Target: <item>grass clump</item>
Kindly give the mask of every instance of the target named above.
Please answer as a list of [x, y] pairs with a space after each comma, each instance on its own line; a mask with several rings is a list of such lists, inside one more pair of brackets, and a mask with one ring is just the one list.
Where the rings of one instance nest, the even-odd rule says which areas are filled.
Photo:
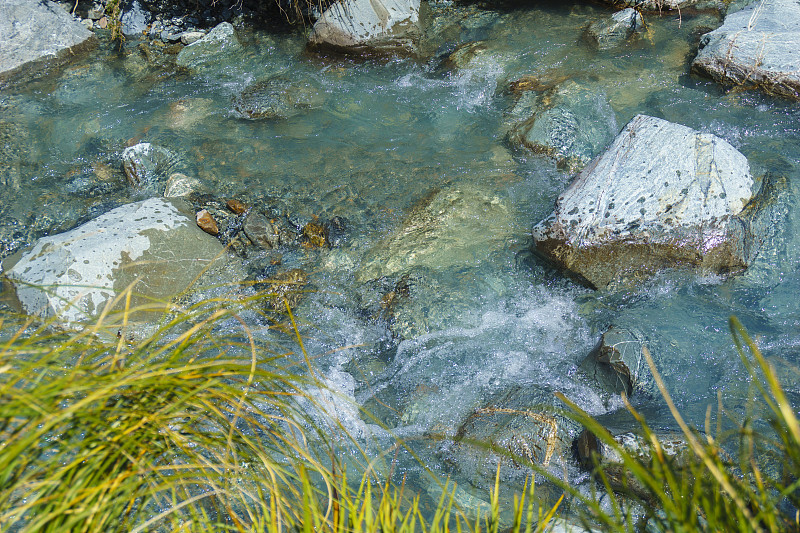
[[595, 498], [582, 497], [587, 508], [586, 523], [602, 524], [604, 529], [622, 531], [648, 528], [658, 531], [799, 531], [800, 524], [800, 423], [779, 382], [775, 371], [736, 318], [731, 318], [730, 326], [736, 349], [748, 373], [755, 394], [751, 395], [750, 413], [734, 413], [725, 409], [720, 398], [716, 415], [716, 427], [712, 427], [712, 406], [707, 408], [705, 430], [701, 432], [689, 426], [678, 411], [662, 381], [649, 354], [645, 354], [659, 389], [682, 433], [684, 448], [677, 453], [651, 429], [646, 420], [626, 400], [626, 406], [639, 424], [642, 447], [636, 451], [626, 448], [603, 427], [562, 395], [576, 417], [604, 447], [619, 459], [613, 464], [604, 461], [600, 453], [594, 454], [594, 476], [609, 497], [605, 507], [598, 504]]

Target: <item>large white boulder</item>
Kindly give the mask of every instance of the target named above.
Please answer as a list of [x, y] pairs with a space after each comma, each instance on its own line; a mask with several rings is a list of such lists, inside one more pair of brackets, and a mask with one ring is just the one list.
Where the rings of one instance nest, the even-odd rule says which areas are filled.
[[800, 100], [800, 0], [766, 0], [753, 4], [740, 11], [728, 15], [721, 27], [701, 37], [699, 53], [691, 65], [694, 71], [705, 74], [722, 84], [756, 86], [768, 93]]
[[533, 227], [534, 250], [595, 288], [603, 287], [616, 280], [643, 278], [663, 268], [677, 266], [693, 266], [709, 272], [722, 274], [746, 268], [749, 253], [746, 249], [747, 225], [737, 218], [754, 195], [754, 184], [746, 157], [723, 139], [654, 117], [639, 115], [629, 122], [607, 150], [580, 173], [568, 189], [559, 196], [553, 214]]
[[343, 0], [330, 6], [315, 23], [309, 39], [311, 44], [332, 46], [341, 48], [362, 47], [376, 47], [408, 45], [410, 41], [419, 31], [420, 0]]
[[117, 208], [70, 231], [40, 239], [33, 248], [20, 256], [6, 259], [3, 264], [6, 277], [14, 287], [23, 312], [45, 318], [56, 316], [63, 322], [72, 323], [87, 321], [99, 315], [107, 304], [134, 282], [133, 305], [166, 301], [190, 287], [204, 271], [213, 265], [218, 266], [228, 259], [220, 242], [197, 227], [190, 206], [181, 200], [152, 198]]

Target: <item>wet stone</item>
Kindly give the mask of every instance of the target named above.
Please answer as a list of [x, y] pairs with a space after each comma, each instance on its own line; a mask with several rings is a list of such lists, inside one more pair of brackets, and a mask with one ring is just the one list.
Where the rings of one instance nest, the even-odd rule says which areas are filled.
[[302, 228], [302, 246], [309, 248], [325, 248], [330, 246], [327, 229], [324, 225], [317, 222], [309, 222]]
[[628, 8], [617, 12], [609, 17], [591, 23], [584, 34], [585, 39], [593, 46], [601, 50], [605, 50], [613, 48], [620, 45], [636, 34], [644, 30], [644, 21], [641, 14], [633, 8]]
[[[575, 440], [574, 447], [578, 460], [584, 469], [595, 471], [597, 467], [603, 472], [612, 489], [622, 491], [630, 491], [642, 498], [649, 498], [650, 492], [630, 471], [624, 463], [621, 455], [612, 447], [602, 442], [598, 437], [585, 428]], [[678, 467], [688, 458], [689, 446], [683, 434], [672, 432], [656, 432], [655, 435], [658, 439], [665, 456], [672, 460], [674, 465]], [[645, 438], [637, 432], [631, 431], [612, 433], [614, 440], [629, 454], [642, 459], [650, 459], [651, 451]]]
[[202, 186], [199, 180], [182, 173], [174, 173], [169, 176], [166, 184], [163, 196], [166, 197], [182, 197], [187, 196], [200, 189]]
[[271, 218], [260, 212], [253, 210], [246, 216], [243, 225], [243, 229], [248, 238], [256, 245], [265, 249], [272, 249], [284, 245], [294, 244], [297, 239], [297, 235], [289, 226], [287, 221], [281, 217]]
[[178, 156], [174, 153], [167, 149], [150, 143], [139, 143], [124, 150], [122, 154], [123, 169], [129, 184], [133, 187], [141, 191], [162, 193], [162, 188], [176, 168], [181, 166]]
[[571, 455], [572, 443], [580, 430], [579, 425], [557, 412], [562, 406], [550, 391], [533, 387], [514, 387], [472, 412], [460, 425], [451, 442], [446, 441], [440, 452], [441, 458], [476, 487], [488, 489], [493, 482], [498, 462], [501, 466], [500, 474], [502, 482], [522, 484], [533, 472], [528, 464], [535, 464], [556, 474], [563, 468]]
[[604, 94], [573, 81], [567, 81], [542, 93], [526, 91], [519, 98], [506, 120], [506, 136], [510, 145], [553, 158], [559, 166], [575, 173], [585, 166], [612, 141], [618, 130], [615, 114]]
[[247, 210], [247, 206], [242, 202], [238, 200], [234, 199], [227, 199], [226, 204], [227, 208], [232, 212], [237, 215], [243, 214]]
[[606, 151], [581, 172], [557, 200], [554, 212], [535, 226], [533, 232], [535, 251], [592, 288], [602, 288], [614, 283], [632, 283], [650, 276], [661, 269], [680, 266], [697, 268], [702, 272], [724, 275], [744, 270], [755, 249], [746, 245], [749, 230], [739, 216], [755, 193], [747, 159], [723, 139], [653, 117], [638, 115], [631, 120]]
[[331, 5], [315, 23], [308, 41], [313, 45], [321, 45], [344, 49], [362, 49], [366, 48], [379, 49], [412, 48], [414, 39], [419, 36], [420, 0], [345, 0]]
[[310, 281], [307, 273], [301, 269], [294, 268], [287, 271], [281, 272], [269, 278], [263, 280], [256, 285], [257, 289], [262, 290], [269, 295], [274, 295], [266, 300], [268, 310], [280, 312], [286, 311], [286, 305], [293, 309], [296, 308], [305, 296], [304, 290]]
[[311, 83], [294, 80], [287, 76], [279, 75], [249, 86], [233, 99], [234, 109], [245, 118], [254, 119], [288, 118], [302, 112], [302, 110], [315, 108], [321, 106], [323, 97], [319, 89]]
[[726, 17], [722, 26], [701, 38], [699, 51], [691, 66], [694, 71], [704, 74], [725, 85], [755, 86], [770, 94], [800, 100], [800, 59], [797, 52], [800, 48], [800, 4], [795, 0], [765, 0], [751, 5]]
[[204, 231], [209, 234], [215, 236], [219, 234], [219, 228], [215, 220], [211, 214], [206, 210], [200, 210], [196, 215], [196, 222], [198, 226]]
[[603, 389], [613, 394], [625, 393], [629, 397], [653, 392], [653, 380], [643, 353], [645, 341], [642, 333], [631, 329], [615, 326], [611, 326], [601, 337], [600, 341], [581, 364], [580, 368], [586, 375]]

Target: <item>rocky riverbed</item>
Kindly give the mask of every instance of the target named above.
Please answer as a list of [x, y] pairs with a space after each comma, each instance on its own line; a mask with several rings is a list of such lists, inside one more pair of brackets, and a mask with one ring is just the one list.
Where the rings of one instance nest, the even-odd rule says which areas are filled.
[[[584, 471], [592, 439], [562, 414], [555, 392], [562, 393], [590, 413], [616, 425], [624, 392], [665, 436], [674, 428], [642, 359], [646, 345], [686, 418], [702, 424], [707, 404], [720, 396], [734, 411], [744, 406], [747, 384], [726, 329], [728, 315], [737, 314], [791, 385], [798, 360], [800, 225], [796, 204], [800, 171], [800, 118], [796, 0], [637, 2], [622, 10], [582, 2], [492, 6], [441, 1], [348, 1], [325, 10], [304, 10], [305, 25], [272, 20], [264, 7], [243, 2], [206, 5], [136, 1], [125, 4], [121, 19], [124, 40], [112, 40], [113, 18], [105, 3], [10, 0], [0, 5], [0, 253], [4, 312], [19, 311], [74, 328], [120, 306], [116, 296], [133, 286], [135, 305], [170, 304], [173, 310], [206, 298], [270, 296], [247, 320], [255, 334], [278, 344], [294, 342], [282, 325], [287, 304], [292, 309], [329, 390], [310, 389], [327, 406], [312, 416], [337, 420], [375, 456], [403, 436], [433, 471], [460, 481], [459, 503], [472, 512], [486, 508], [487, 478], [501, 462], [505, 494], [519, 489], [530, 471], [525, 460], [575, 483], [591, 483]], [[437, 487], [411, 457], [400, 457], [395, 474], [435, 500]], [[159, 313], [144, 312], [130, 323], [132, 336], [158, 322]], [[638, 443], [628, 424], [615, 430], [621, 442]], [[544, 481], [540, 495], [551, 503], [561, 492]], [[487, 439], [499, 446], [491, 452], [468, 444]]]

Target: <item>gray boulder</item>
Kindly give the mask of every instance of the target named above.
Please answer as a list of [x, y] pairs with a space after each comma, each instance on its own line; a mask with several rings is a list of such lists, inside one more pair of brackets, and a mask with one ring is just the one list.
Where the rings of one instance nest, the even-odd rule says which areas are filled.
[[93, 46], [96, 41], [93, 33], [56, 3], [46, 0], [3, 0], [0, 4], [0, 87], [12, 82], [23, 82], [31, 79], [42, 73], [48, 67], [68, 62], [75, 58], [77, 54]]
[[542, 92], [524, 91], [510, 113], [506, 124], [508, 142], [515, 148], [522, 148], [553, 158], [559, 166], [575, 173], [585, 166], [611, 142], [618, 131], [615, 113], [602, 93], [573, 81], [569, 81]]
[[331, 5], [315, 23], [308, 41], [313, 45], [322, 45], [345, 49], [358, 48], [400, 49], [409, 47], [420, 32], [419, 22], [421, 5], [420, 0], [345, 0]]
[[756, 86], [769, 94], [800, 100], [800, 11], [800, 0], [764, 0], [726, 17], [723, 26], [701, 37], [699, 53], [692, 64], [693, 71], [709, 76], [721, 84], [730, 85]]
[[585, 33], [586, 40], [598, 49], [603, 50], [610, 49], [620, 45], [636, 33], [641, 32], [644, 28], [644, 21], [642, 16], [639, 12], [632, 8], [627, 8], [617, 12], [610, 16], [592, 23], [588, 27]]
[[4, 261], [5, 275], [15, 289], [17, 298], [24, 312], [45, 318], [55, 316], [65, 323], [78, 323], [97, 317], [109, 303], [134, 282], [132, 305], [152, 304], [153, 300], [164, 302], [192, 286], [203, 272], [213, 265], [220, 266], [228, 259], [219, 240], [208, 235], [197, 227], [190, 206], [182, 201], [153, 198], [119, 207], [70, 231], [40, 239], [32, 249], [22, 255]]
[[628, 123], [606, 152], [581, 172], [565, 192], [559, 196], [554, 212], [533, 228], [534, 247], [536, 251], [594, 288], [602, 288], [616, 281], [631, 281], [648, 276], [663, 268], [679, 266], [699, 267], [704, 272], [724, 274], [745, 269], [750, 252], [745, 250], [747, 237], [745, 225], [738, 217], [754, 194], [753, 181], [746, 158], [727, 142], [711, 134], [704, 134], [687, 127], [644, 115], [638, 115]]
[[176, 64], [183, 67], [197, 69], [202, 69], [219, 65], [220, 61], [228, 56], [236, 55], [241, 52], [242, 46], [235, 34], [233, 26], [228, 21], [219, 24], [203, 37], [182, 49], [176, 59]]

